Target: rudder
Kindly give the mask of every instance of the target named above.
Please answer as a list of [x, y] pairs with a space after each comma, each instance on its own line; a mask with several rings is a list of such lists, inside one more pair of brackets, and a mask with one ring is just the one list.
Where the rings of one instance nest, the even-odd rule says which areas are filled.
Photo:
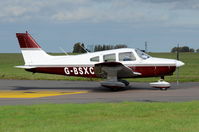
[[16, 37], [17, 36], [20, 47], [21, 48], [41, 48], [37, 43], [26, 30], [26, 33], [16, 33]]

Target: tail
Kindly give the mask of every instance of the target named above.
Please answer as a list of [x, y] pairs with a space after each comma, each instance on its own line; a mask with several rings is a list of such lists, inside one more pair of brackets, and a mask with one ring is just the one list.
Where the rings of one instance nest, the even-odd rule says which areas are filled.
[[36, 65], [43, 64], [44, 61], [49, 59], [50, 58], [50, 54], [49, 56], [45, 51], [44, 52], [41, 48], [37, 43], [31, 36], [28, 32], [24, 33], [16, 33], [16, 38], [17, 36], [18, 40], [21, 50], [25, 63], [26, 67], [28, 64], [29, 66], [32, 65]]

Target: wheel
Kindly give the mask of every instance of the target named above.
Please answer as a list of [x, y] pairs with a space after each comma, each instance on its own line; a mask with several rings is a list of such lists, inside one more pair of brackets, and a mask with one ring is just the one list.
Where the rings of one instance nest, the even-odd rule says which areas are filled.
[[110, 88], [111, 91], [116, 92], [121, 90], [121, 88]]
[[117, 86], [113, 86], [101, 85], [102, 86], [109, 89], [114, 92], [120, 91], [124, 89], [124, 87]]
[[168, 89], [166, 88], [160, 88], [160, 90], [166, 91]]
[[125, 80], [118, 80], [121, 82], [125, 84], [125, 86], [128, 86], [129, 84], [129, 82]]

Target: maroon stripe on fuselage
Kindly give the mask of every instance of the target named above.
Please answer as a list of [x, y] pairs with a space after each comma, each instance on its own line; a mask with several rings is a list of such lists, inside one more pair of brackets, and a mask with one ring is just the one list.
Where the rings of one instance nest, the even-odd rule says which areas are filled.
[[141, 73], [141, 77], [152, 77], [159, 76], [172, 75], [173, 73], [176, 69], [176, 67], [174, 66], [137, 66], [133, 67], [129, 67], [135, 72]]
[[[96, 76], [94, 72], [94, 67], [37, 67], [39, 68], [27, 69], [25, 70], [36, 73], [44, 73], [55, 74], [69, 76], [89, 77], [96, 77]], [[141, 73], [141, 76], [136, 76], [139, 77], [155, 77], [159, 76], [172, 75], [176, 68], [175, 66], [135, 66], [131, 67], [128, 68], [131, 68], [134, 72], [138, 72]]]
[[68, 76], [72, 76], [87, 77], [96, 77], [96, 75], [94, 73], [94, 68], [92, 67], [37, 67], [39, 68], [27, 69], [25, 70], [35, 73], [44, 73], [55, 74]]

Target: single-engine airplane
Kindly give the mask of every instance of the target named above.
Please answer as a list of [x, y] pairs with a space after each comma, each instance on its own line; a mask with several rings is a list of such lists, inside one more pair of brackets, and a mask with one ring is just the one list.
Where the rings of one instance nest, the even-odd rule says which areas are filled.
[[107, 80], [101, 82], [101, 85], [115, 90], [128, 86], [130, 82], [121, 79], [124, 78], [160, 77], [161, 81], [155, 83], [151, 83], [151, 86], [161, 88], [159, 89], [165, 90], [170, 87], [169, 83], [164, 81], [164, 76], [172, 75], [176, 68], [184, 65], [184, 63], [180, 61], [172, 59], [157, 58], [149, 56], [149, 55], [143, 52], [138, 49], [124, 48], [97, 52], [80, 54], [78, 55], [70, 55], [54, 56], [47, 54], [31, 36], [28, 32], [24, 33], [16, 33], [21, 50], [25, 63], [25, 65], [21, 66], [15, 66], [18, 68], [23, 68], [27, 71], [35, 73], [43, 73], [56, 74], [68, 76], [76, 76], [94, 78], [104, 78]]

